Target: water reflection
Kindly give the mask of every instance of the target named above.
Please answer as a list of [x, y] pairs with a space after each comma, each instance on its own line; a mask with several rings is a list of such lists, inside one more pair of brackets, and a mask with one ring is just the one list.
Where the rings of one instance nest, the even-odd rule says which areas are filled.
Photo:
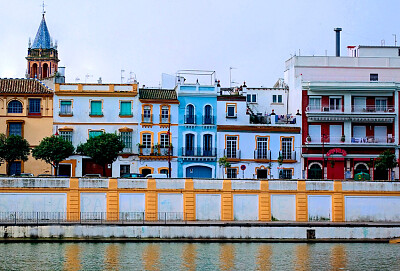
[[156, 270], [160, 270], [160, 246], [163, 244], [147, 244], [144, 249], [142, 255], [143, 262], [143, 266], [145, 270], [155, 271]]
[[331, 256], [330, 258], [331, 270], [335, 270], [346, 269], [347, 262], [346, 247], [345, 245], [341, 244], [336, 244], [331, 247]]
[[271, 267], [271, 263], [272, 249], [271, 244], [260, 244], [258, 247], [257, 260], [256, 265], [257, 263], [257, 270], [265, 270], [267, 271], [272, 270]]
[[118, 270], [120, 269], [119, 262], [120, 252], [121, 246], [117, 244], [110, 244], [106, 247], [105, 254], [105, 258], [104, 256], [105, 264], [105, 269], [108, 270]]
[[65, 255], [64, 268], [65, 270], [76, 271], [81, 270], [80, 253], [80, 245], [78, 244], [66, 244], [65, 247]]
[[220, 260], [219, 267], [220, 265], [220, 270], [232, 270], [234, 266], [235, 262], [235, 244], [224, 243], [226, 244], [220, 244]]
[[196, 248], [197, 244], [190, 243], [188, 244], [184, 244], [182, 250], [182, 269], [185, 270], [196, 270], [196, 261], [197, 253]]
[[328, 244], [262, 243], [109, 243], [81, 243], [77, 244], [69, 243], [0, 243], [0, 270], [400, 270], [400, 245], [355, 243], [351, 244]]

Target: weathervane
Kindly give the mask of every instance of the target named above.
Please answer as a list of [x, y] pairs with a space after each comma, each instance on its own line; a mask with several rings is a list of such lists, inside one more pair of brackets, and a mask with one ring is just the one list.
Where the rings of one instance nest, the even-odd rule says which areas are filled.
[[45, 9], [45, 1], [43, 0], [42, 7], [43, 11], [42, 9], [42, 12], [43, 18], [46, 12]]

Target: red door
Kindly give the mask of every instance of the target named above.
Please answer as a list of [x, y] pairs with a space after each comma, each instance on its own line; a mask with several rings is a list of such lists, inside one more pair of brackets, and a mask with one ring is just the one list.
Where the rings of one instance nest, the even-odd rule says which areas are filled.
[[344, 179], [344, 161], [328, 160], [327, 165], [327, 178], [330, 179]]

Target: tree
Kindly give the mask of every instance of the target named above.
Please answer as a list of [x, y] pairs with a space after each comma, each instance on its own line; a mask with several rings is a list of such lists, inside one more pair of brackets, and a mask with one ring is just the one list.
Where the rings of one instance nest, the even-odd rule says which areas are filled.
[[[220, 167], [221, 167], [221, 171], [224, 168], [230, 168], [231, 166], [231, 164], [227, 161], [227, 157], [225, 156], [220, 158], [219, 158], [218, 162]], [[222, 171], [222, 176], [224, 175]]]
[[[397, 165], [396, 156], [392, 151], [388, 149], [381, 153], [377, 159], [375, 165], [377, 169], [384, 170], [390, 170], [390, 173]], [[389, 178], [390, 180], [390, 176], [389, 174]]]
[[27, 140], [18, 135], [11, 135], [7, 137], [3, 134], [0, 134], [0, 161], [7, 161], [7, 175], [10, 175], [10, 167], [13, 162], [17, 160], [26, 161], [28, 160], [28, 156], [30, 152], [29, 144]]
[[109, 133], [104, 133], [100, 135], [95, 137], [93, 137], [88, 139], [86, 143], [80, 144], [77, 148], [77, 153], [91, 157], [95, 162], [103, 167], [103, 176], [107, 175], [105, 174], [106, 164], [110, 164], [117, 159], [118, 155], [124, 148], [124, 144], [120, 138], [117, 134]]
[[39, 159], [43, 160], [54, 168], [56, 177], [58, 174], [58, 170], [60, 162], [64, 160], [70, 156], [74, 153], [74, 148], [71, 142], [67, 141], [59, 136], [52, 135], [52, 136], [44, 138], [37, 147], [32, 150], [32, 154], [35, 159]]

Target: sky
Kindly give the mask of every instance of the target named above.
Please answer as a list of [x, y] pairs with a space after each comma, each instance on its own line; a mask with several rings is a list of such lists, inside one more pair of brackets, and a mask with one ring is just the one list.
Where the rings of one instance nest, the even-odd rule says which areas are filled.
[[[293, 55], [335, 55], [335, 27], [341, 27], [341, 55], [347, 55], [347, 45], [381, 45], [382, 41], [387, 45], [394, 45], [394, 33], [400, 42], [400, 30], [398, 20], [400, 1], [396, 0], [265, 0], [196, 0], [112, 0], [45, 0], [46, 21], [52, 39], [57, 40], [60, 61], [59, 66], [66, 66], [66, 82], [96, 82], [100, 76], [104, 83], [121, 83], [121, 69], [125, 70], [123, 84], [133, 74], [141, 85], [157, 87], [161, 84], [161, 73], [174, 74], [179, 70], [189, 69], [198, 70], [212, 70], [223, 87], [230, 87], [230, 66], [232, 81], [242, 84], [245, 80], [248, 87], [271, 87], [284, 73], [284, 62]], [[0, 0], [0, 78], [21, 78], [25, 76], [28, 39], [34, 39], [42, 17], [42, 0]]]

